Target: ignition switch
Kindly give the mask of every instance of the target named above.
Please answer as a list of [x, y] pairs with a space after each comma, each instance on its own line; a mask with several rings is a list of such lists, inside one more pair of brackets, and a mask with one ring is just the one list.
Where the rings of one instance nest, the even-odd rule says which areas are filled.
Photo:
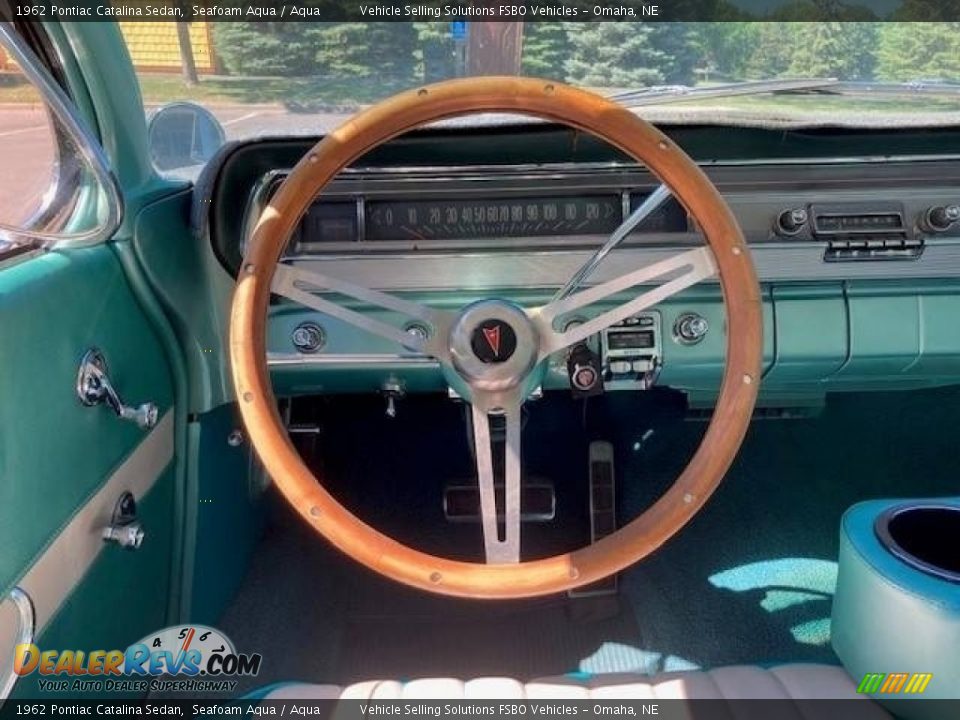
[[584, 342], [572, 347], [567, 359], [567, 371], [572, 393], [575, 398], [586, 397], [602, 394], [603, 390], [602, 381], [600, 356], [589, 348]]

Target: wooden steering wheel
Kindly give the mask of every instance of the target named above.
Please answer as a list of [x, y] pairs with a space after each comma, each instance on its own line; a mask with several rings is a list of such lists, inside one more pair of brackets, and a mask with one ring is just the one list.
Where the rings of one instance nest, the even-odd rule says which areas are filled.
[[[454, 80], [404, 92], [357, 114], [313, 147], [285, 179], [258, 220], [238, 278], [231, 311], [230, 344], [233, 380], [247, 431], [264, 465], [287, 500], [314, 529], [355, 560], [392, 579], [435, 593], [476, 598], [517, 598], [557, 593], [597, 581], [620, 571], [656, 550], [696, 514], [720, 483], [742, 443], [755, 404], [760, 377], [762, 338], [760, 291], [748, 247], [729, 207], [697, 165], [667, 137], [631, 112], [595, 94], [553, 82], [515, 77], [487, 77]], [[702, 229], [708, 244], [530, 310], [497, 298], [476, 302], [455, 313], [429, 307], [279, 262], [290, 235], [316, 196], [341, 170], [383, 142], [428, 122], [481, 112], [507, 112], [538, 116], [590, 132], [646, 165], [669, 188]], [[698, 449], [674, 485], [639, 517], [612, 534], [578, 551], [520, 563], [520, 405], [539, 384], [550, 356], [716, 273], [719, 277], [727, 312], [726, 366], [716, 410]], [[317, 481], [290, 441], [277, 411], [266, 363], [266, 320], [271, 293], [279, 294], [438, 359], [449, 382], [472, 406], [486, 563], [461, 562], [421, 552], [385, 536], [349, 512]], [[492, 415], [506, 416], [505, 507], [498, 512], [493, 483], [489, 420]], [[415, 336], [396, 326], [332, 301], [322, 291], [345, 295], [427, 327], [427, 336]], [[654, 286], [576, 326], [558, 329], [565, 315], [641, 286]], [[498, 527], [498, 515], [504, 519], [503, 538]]]

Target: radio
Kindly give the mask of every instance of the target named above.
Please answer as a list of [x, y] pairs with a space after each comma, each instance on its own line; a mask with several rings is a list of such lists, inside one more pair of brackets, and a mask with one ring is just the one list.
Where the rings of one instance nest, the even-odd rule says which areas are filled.
[[602, 365], [604, 386], [605, 390], [644, 390], [654, 386], [662, 365], [661, 356], [661, 318], [659, 312], [649, 311], [630, 317], [604, 330], [601, 335]]

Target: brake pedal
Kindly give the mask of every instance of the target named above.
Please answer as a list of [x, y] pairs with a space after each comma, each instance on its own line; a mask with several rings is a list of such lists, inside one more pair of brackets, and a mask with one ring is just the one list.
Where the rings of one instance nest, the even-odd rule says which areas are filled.
[[[616, 529], [614, 450], [612, 443], [602, 441], [594, 441], [589, 444], [589, 488], [591, 543], [596, 542], [602, 538], [613, 533]], [[572, 598], [616, 594], [617, 590], [617, 574], [610, 577], [568, 592], [568, 596]]]

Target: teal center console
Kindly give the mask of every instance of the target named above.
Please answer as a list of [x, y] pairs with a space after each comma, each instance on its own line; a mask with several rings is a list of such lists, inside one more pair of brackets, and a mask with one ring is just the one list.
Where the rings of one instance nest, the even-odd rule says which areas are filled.
[[960, 698], [960, 499], [901, 501], [868, 501], [852, 507], [844, 516], [841, 529], [838, 581], [833, 609], [832, 630], [834, 649], [860, 688], [888, 706], [898, 716], [912, 720], [931, 720], [945, 717], [946, 707], [935, 700]]

